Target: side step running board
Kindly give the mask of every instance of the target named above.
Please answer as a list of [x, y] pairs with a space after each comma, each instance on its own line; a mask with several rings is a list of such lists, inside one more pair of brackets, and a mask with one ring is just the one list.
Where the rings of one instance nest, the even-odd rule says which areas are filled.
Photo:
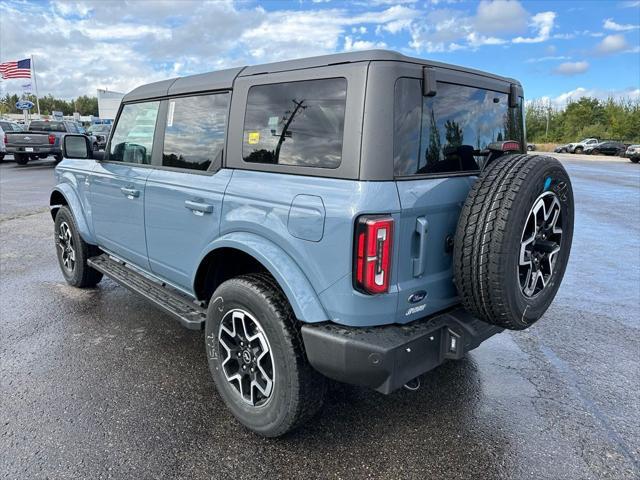
[[147, 277], [129, 267], [123, 262], [115, 259], [106, 254], [88, 258], [87, 262], [91, 267], [109, 277], [118, 283], [143, 296], [165, 311], [178, 319], [182, 325], [189, 329], [196, 330], [203, 329], [206, 317], [206, 310], [198, 305], [189, 297], [174, 289]]

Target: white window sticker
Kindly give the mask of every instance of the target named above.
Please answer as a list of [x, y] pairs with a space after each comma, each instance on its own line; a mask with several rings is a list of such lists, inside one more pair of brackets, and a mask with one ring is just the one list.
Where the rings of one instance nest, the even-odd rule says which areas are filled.
[[175, 101], [170, 101], [168, 110], [167, 121], [167, 127], [172, 127], [175, 107]]

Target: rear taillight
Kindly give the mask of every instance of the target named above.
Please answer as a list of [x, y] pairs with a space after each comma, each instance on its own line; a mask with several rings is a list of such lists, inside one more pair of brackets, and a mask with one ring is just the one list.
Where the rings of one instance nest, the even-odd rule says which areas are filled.
[[504, 141], [502, 145], [502, 151], [518, 151], [520, 150], [520, 146], [518, 142], [514, 141]]
[[356, 223], [354, 262], [354, 285], [357, 290], [369, 294], [388, 293], [390, 282], [393, 230], [394, 219], [388, 216], [368, 215], [359, 217]]
[[48, 141], [50, 145], [54, 145], [55, 143], [55, 135], [51, 134], [49, 134], [48, 137]]

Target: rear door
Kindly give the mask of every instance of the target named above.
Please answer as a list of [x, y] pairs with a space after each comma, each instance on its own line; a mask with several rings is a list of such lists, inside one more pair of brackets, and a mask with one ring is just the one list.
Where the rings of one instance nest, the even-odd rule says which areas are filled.
[[185, 96], [169, 99], [163, 102], [163, 119], [160, 135], [164, 131], [161, 155], [147, 181], [145, 213], [146, 234], [150, 267], [153, 272], [176, 286], [189, 291], [198, 262], [205, 247], [218, 236], [223, 196], [231, 175], [231, 170], [221, 170], [224, 149], [230, 93], [222, 92], [191, 96]]
[[[394, 125], [394, 172], [401, 208], [398, 239], [399, 258], [396, 277], [399, 295], [397, 321], [403, 323], [454, 305], [458, 300], [452, 274], [452, 260], [453, 242], [460, 210], [484, 160], [478, 153], [494, 141], [515, 140], [523, 146], [522, 114], [521, 107], [509, 108], [507, 82], [489, 85], [485, 78], [475, 86], [472, 75], [452, 78], [439, 74], [435, 96], [423, 96], [420, 78], [398, 78], [395, 87]], [[464, 84], [452, 81], [463, 78]]]
[[99, 246], [145, 270], [149, 269], [147, 254], [144, 220], [145, 186], [150, 172], [152, 158], [155, 153], [154, 137], [160, 104], [159, 100], [124, 105], [120, 113], [107, 151], [105, 160], [98, 163], [92, 174], [90, 193], [94, 230]]

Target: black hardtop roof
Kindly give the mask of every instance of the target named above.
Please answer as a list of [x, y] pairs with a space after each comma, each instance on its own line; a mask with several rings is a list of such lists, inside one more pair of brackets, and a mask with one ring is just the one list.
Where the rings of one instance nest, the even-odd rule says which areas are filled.
[[143, 85], [124, 95], [123, 102], [134, 101], [171, 95], [176, 95], [206, 91], [232, 89], [234, 81], [237, 77], [296, 70], [347, 63], [375, 61], [397, 61], [444, 68], [460, 72], [473, 74], [507, 82], [519, 84], [516, 80], [469, 68], [406, 56], [397, 52], [385, 50], [368, 50], [364, 51], [341, 53], [242, 67], [233, 68], [206, 73], [170, 79]]

